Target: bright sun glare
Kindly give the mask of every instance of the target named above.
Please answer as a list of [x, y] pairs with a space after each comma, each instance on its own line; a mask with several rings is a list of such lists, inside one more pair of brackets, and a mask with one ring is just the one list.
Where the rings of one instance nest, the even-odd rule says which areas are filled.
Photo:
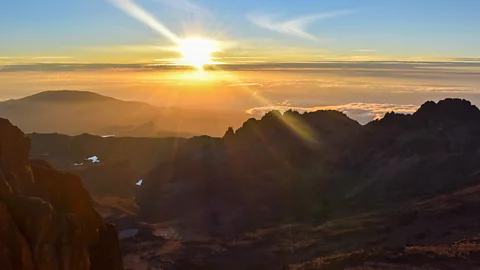
[[195, 67], [199, 70], [203, 70], [204, 65], [212, 64], [212, 54], [217, 50], [215, 42], [211, 40], [200, 38], [188, 38], [182, 40], [179, 45], [178, 50], [183, 56], [182, 63]]

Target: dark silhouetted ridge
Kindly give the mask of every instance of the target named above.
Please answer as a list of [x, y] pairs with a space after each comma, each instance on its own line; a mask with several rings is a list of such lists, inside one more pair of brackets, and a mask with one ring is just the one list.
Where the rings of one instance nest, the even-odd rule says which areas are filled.
[[103, 101], [111, 101], [116, 99], [95, 93], [87, 91], [63, 90], [57, 91], [44, 91], [21, 99], [19, 100], [38, 102], [82, 102]]
[[365, 125], [370, 128], [387, 128], [392, 130], [399, 129], [438, 127], [449, 125], [454, 125], [478, 122], [480, 122], [480, 110], [468, 100], [453, 98], [449, 98], [447, 99], [441, 100], [437, 103], [433, 101], [428, 101], [421, 105], [419, 109], [414, 114], [401, 114], [393, 112], [386, 113], [382, 119], [375, 120]]
[[429, 101], [423, 104], [413, 115], [414, 121], [425, 122], [441, 123], [464, 122], [480, 122], [480, 110], [474, 105], [472, 105], [470, 101], [463, 99], [457, 99], [449, 98], [440, 101], [436, 103], [432, 101]]

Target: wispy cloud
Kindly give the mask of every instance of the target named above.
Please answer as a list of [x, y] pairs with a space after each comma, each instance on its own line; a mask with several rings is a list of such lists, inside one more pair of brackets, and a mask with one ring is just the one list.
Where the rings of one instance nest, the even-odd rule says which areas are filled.
[[202, 15], [211, 15], [209, 11], [206, 9], [190, 1], [186, 0], [155, 0], [165, 5], [171, 6], [171, 7], [179, 9], [183, 11], [189, 12]]
[[174, 51], [177, 49], [173, 46], [167, 46], [147, 45], [119, 45], [115, 46], [101, 46], [87, 47], [83, 47], [80, 49], [91, 51], [108, 52], [112, 53], [127, 52], [145, 52], [166, 51]]
[[47, 60], [64, 59], [71, 59], [74, 57], [66, 56], [37, 56], [35, 57], [31, 57], [31, 59], [36, 60]]
[[[395, 61], [359, 61], [355, 62], [347, 61], [332, 61], [328, 62], [304, 62], [300, 63], [260, 62], [222, 64], [215, 67], [206, 65], [205, 70], [244, 71], [252, 72], [261, 71], [280, 71], [317, 73], [325, 75], [359, 76], [363, 78], [403, 78], [442, 79], [453, 78], [476, 79], [480, 73], [480, 63], [472, 62], [417, 62]], [[83, 62], [67, 61], [63, 59], [45, 61], [26, 59], [0, 60], [0, 64], [5, 65], [1, 72], [35, 71], [65, 71], [88, 70], [101, 70], [115, 68], [135, 68], [140, 71], [149, 70], [174, 70], [189, 69], [189, 66], [157, 64], [168, 62], [177, 56], [173, 54], [161, 53], [162, 55], [154, 54], [151, 58], [147, 58], [142, 61], [125, 63], [117, 62]], [[386, 88], [401, 92], [417, 90], [423, 92], [430, 92], [435, 90], [439, 92], [460, 92], [479, 91], [478, 87], [470, 89], [465, 85], [454, 85], [458, 88], [441, 85], [441, 88], [418, 84], [399, 87], [390, 82], [386, 84], [362, 86], [374, 90], [380, 90]], [[339, 80], [319, 81], [311, 81], [293, 80], [283, 81], [278, 79], [271, 83], [261, 82], [265, 88], [290, 85], [294, 86], [308, 83], [320, 87], [332, 87], [343, 86]]]
[[242, 82], [238, 83], [228, 85], [231, 87], [263, 87], [265, 86], [261, 83], [251, 82]]
[[74, 57], [68, 56], [0, 56], [0, 59], [70, 59]]
[[373, 49], [356, 49], [351, 51], [355, 52], [377, 52], [377, 50]]
[[272, 14], [257, 13], [253, 13], [247, 14], [247, 18], [253, 23], [260, 27], [270, 30], [303, 38], [315, 40], [319, 38], [312, 34], [307, 31], [307, 27], [311, 24], [316, 21], [328, 19], [353, 13], [356, 11], [354, 10], [341, 10], [337, 11], [334, 11], [309, 15], [304, 16], [292, 19], [284, 20], [280, 20], [278, 15]]
[[4, 65], [9, 64], [13, 64], [34, 63], [59, 63], [63, 62], [67, 59], [71, 61], [74, 57], [68, 56], [0, 56], [0, 64]]

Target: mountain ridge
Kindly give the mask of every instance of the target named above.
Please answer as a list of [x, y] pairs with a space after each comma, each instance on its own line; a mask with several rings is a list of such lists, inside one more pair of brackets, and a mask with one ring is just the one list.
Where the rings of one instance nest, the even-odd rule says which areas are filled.
[[[60, 136], [63, 143], [55, 143], [59, 136], [31, 134], [36, 154], [49, 153], [52, 160], [66, 161], [69, 166], [97, 150], [103, 162], [92, 164], [92, 170], [82, 174], [86, 183], [93, 181], [92, 190], [104, 192], [102, 185], [111, 186], [118, 182], [126, 189], [133, 189], [135, 203], [121, 191], [116, 198], [99, 198], [96, 205], [123, 233], [139, 230], [135, 237], [122, 240], [127, 265], [134, 269], [140, 260], [151, 267], [171, 269], [337, 269], [371, 266], [367, 269], [416, 269], [420, 266], [443, 270], [447, 264], [452, 270], [459, 262], [470, 270], [480, 259], [479, 225], [475, 210], [480, 206], [480, 117], [477, 107], [463, 99], [447, 99], [437, 102], [426, 102], [413, 114], [388, 113], [381, 119], [362, 125], [338, 111], [321, 111], [306, 113], [272, 111], [261, 118], [247, 120], [238, 129], [228, 128], [223, 137], [197, 136], [177, 142], [165, 142], [164, 158], [154, 160], [152, 169], [141, 173], [142, 181], [134, 185], [140, 174], [125, 182], [128, 171], [112, 174], [127, 166], [125, 162], [115, 162], [114, 158], [130, 159], [140, 142], [127, 138], [105, 138], [88, 136], [70, 137]], [[124, 157], [117, 151], [118, 145], [129, 146], [123, 149]], [[114, 180], [104, 181], [105, 175], [116, 175]], [[145, 142], [144, 149], [151, 149], [150, 142]], [[147, 159], [157, 156], [152, 151]], [[85, 147], [87, 152], [76, 153]]]
[[[272, 111], [259, 120], [249, 119], [238, 130], [229, 129], [221, 140], [208, 137], [197, 137], [186, 141], [169, 161], [162, 163], [145, 178], [138, 192], [137, 203], [150, 213], [153, 201], [164, 205], [177, 204], [176, 200], [185, 196], [193, 198], [201, 195], [188, 193], [199, 183], [204, 183], [212, 189], [209, 196], [215, 196], [221, 190], [234, 193], [238, 190], [248, 190], [262, 193], [256, 187], [257, 183], [247, 181], [242, 178], [256, 177], [268, 172], [270, 181], [271, 193], [280, 192], [279, 198], [287, 196], [286, 191], [299, 188], [294, 180], [299, 172], [306, 171], [305, 185], [313, 185], [307, 189], [316, 190], [321, 186], [323, 190], [332, 190], [334, 194], [344, 193], [337, 198], [330, 198], [337, 202], [342, 198], [375, 200], [379, 202], [396, 200], [453, 189], [467, 184], [470, 180], [466, 179], [453, 182], [443, 181], [435, 183], [435, 177], [442, 179], [447, 175], [456, 175], [458, 162], [463, 161], [463, 166], [469, 170], [475, 171], [475, 152], [467, 151], [468, 147], [480, 148], [480, 143], [475, 142], [475, 134], [480, 134], [480, 114], [477, 107], [463, 99], [448, 99], [437, 103], [429, 102], [412, 115], [387, 114], [384, 118], [363, 126], [339, 112], [323, 111], [302, 114], [290, 111], [283, 114]], [[408, 193], [390, 192], [387, 199], [384, 191], [403, 184], [399, 170], [410, 177], [403, 181], [415, 185], [415, 172], [427, 173], [433, 166], [438, 166], [443, 161], [446, 165], [438, 168], [443, 174], [424, 175], [425, 183], [430, 183], [431, 191], [423, 185]], [[273, 204], [257, 197], [252, 205], [263, 205], [272, 209]], [[168, 186], [175, 182], [176, 195], [168, 199]], [[226, 200], [225, 205], [236, 205], [240, 207], [245, 202]], [[159, 187], [165, 195], [163, 204], [157, 199]], [[230, 198], [248, 198], [251, 193], [231, 195]], [[449, 118], [439, 118], [436, 112], [449, 108], [444, 113]], [[280, 190], [272, 185], [279, 180], [286, 189]], [[189, 195], [178, 193], [179, 186], [183, 186]], [[378, 189], [379, 197], [369, 195], [369, 191]], [[310, 196], [303, 194], [295, 203], [299, 203]], [[314, 180], [335, 177], [334, 182]], [[203, 203], [197, 202], [190, 206], [192, 211]], [[461, 160], [453, 154], [462, 153]], [[351, 174], [359, 175], [354, 181]], [[224, 214], [234, 210], [230, 209], [220, 213]], [[188, 213], [187, 209], [177, 213]], [[289, 212], [284, 209], [277, 213]], [[402, 162], [404, 167], [398, 167]], [[470, 157], [472, 161], [466, 162]]]
[[14, 100], [41, 101], [48, 101], [52, 102], [59, 101], [78, 101], [81, 99], [92, 101], [113, 100], [119, 100], [115, 98], [110, 97], [93, 92], [89, 91], [73, 90], [48, 90], [42, 91], [22, 98], [16, 99], [11, 99]]
[[141, 137], [169, 137], [173, 136], [186, 137], [203, 134], [220, 136], [224, 131], [225, 127], [239, 125], [246, 117], [244, 113], [228, 112], [219, 112], [212, 110], [204, 110], [184, 109], [172, 107], [161, 107], [138, 101], [126, 101], [87, 91], [65, 90], [58, 91], [43, 91], [27, 97], [0, 102], [0, 116], [7, 118], [28, 133], [60, 133], [70, 135], [75, 135], [86, 133], [106, 135]]

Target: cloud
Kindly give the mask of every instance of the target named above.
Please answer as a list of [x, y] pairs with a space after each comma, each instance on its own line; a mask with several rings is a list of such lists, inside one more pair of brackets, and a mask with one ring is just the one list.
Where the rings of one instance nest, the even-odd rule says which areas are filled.
[[10, 65], [17, 65], [31, 63], [61, 63], [68, 59], [72, 59], [75, 57], [67, 56], [0, 56], [0, 72], [5, 66]]
[[[398, 92], [417, 91], [457, 92], [480, 91], [477, 84], [463, 85], [446, 85], [442, 83], [447, 79], [476, 79], [480, 73], [480, 63], [468, 62], [453, 62], [449, 63], [439, 62], [374, 61], [353, 62], [347, 61], [331, 61], [327, 62], [277, 63], [273, 62], [257, 62], [220, 64], [212, 66], [206, 66], [204, 70], [213, 71], [243, 71], [248, 72], [267, 71], [304, 72], [309, 74], [316, 73], [326, 76], [330, 74], [348, 77], [377, 78], [389, 78], [401, 79], [416, 78], [441, 80], [434, 86], [427, 84], [404, 85], [397, 87], [392, 83], [362, 84], [357, 82], [353, 85], [367, 88], [383, 90], [390, 89]], [[153, 56], [141, 62], [123, 63], [85, 63], [61, 60], [42, 61], [36, 60], [0, 60], [2, 68], [0, 72], [11, 72], [34, 71], [45, 72], [68, 71], [84, 71], [107, 70], [111, 69], [122, 70], [152, 71], [157, 70], [191, 70], [193, 67], [177, 65], [169, 61], [174, 60], [175, 54], [170, 55], [165, 54], [160, 57]], [[246, 81], [246, 83], [262, 83], [264, 88], [269, 88], [279, 86], [296, 85], [301, 86], [309, 83], [318, 87], [336, 87], [346, 85], [340, 80], [319, 81], [311, 80], [284, 80], [280, 78], [272, 82], [256, 81]]]
[[252, 108], [245, 111], [252, 116], [260, 117], [272, 110], [282, 111], [293, 110], [301, 112], [311, 112], [321, 110], [336, 110], [344, 113], [351, 118], [356, 120], [361, 123], [365, 124], [375, 119], [381, 118], [388, 112], [393, 111], [397, 113], [411, 114], [417, 110], [419, 106], [418, 105], [406, 104], [404, 105], [400, 104], [378, 103], [353, 103], [338, 105], [308, 107], [294, 106], [288, 105], [288, 99], [279, 105], [274, 105]]
[[68, 56], [0, 56], [0, 59], [5, 60], [46, 60], [65, 59], [71, 59], [74, 57]]
[[35, 57], [31, 57], [31, 59], [36, 60], [47, 60], [64, 59], [70, 59], [74, 57], [66, 56], [37, 56]]
[[[431, 92], [442, 93], [478, 93], [480, 90], [474, 87], [462, 86], [446, 86], [424, 85], [389, 85], [392, 90], [392, 92], [396, 93], [400, 93], [423, 92], [428, 92], [433, 93]], [[384, 85], [384, 89], [387, 85]], [[375, 87], [378, 88], [380, 87]]]
[[356, 49], [351, 51], [355, 52], [377, 52], [377, 50], [373, 49]]
[[169, 6], [188, 12], [194, 13], [198, 14], [211, 15], [209, 11], [206, 9], [190, 1], [186, 0], [156, 0], [156, 1]]
[[338, 11], [334, 11], [303, 16], [296, 18], [282, 21], [278, 19], [278, 15], [271, 14], [255, 13], [247, 14], [247, 18], [253, 23], [258, 26], [266, 29], [307, 39], [318, 40], [318, 37], [315, 36], [307, 31], [308, 25], [316, 21], [332, 18], [353, 13], [353, 10], [342, 10]]
[[112, 53], [133, 52], [144, 52], [167, 51], [174, 51], [176, 48], [173, 46], [169, 46], [147, 45], [118, 45], [116, 46], [101, 46], [87, 47], [83, 47], [80, 49], [91, 51], [96, 51], [106, 53]]
[[228, 85], [231, 87], [263, 87], [265, 86], [261, 83], [249, 82], [242, 82], [244, 83], [238, 83]]
[[99, 63], [88, 63], [84, 64], [76, 63], [31, 63], [27, 64], [12, 64], [3, 66], [0, 70], [0, 72], [27, 72], [31, 71], [48, 72], [78, 71], [87, 71], [110, 70], [125, 69], [134, 70], [138, 70], [148, 68], [148, 67], [142, 64], [121, 64]]

